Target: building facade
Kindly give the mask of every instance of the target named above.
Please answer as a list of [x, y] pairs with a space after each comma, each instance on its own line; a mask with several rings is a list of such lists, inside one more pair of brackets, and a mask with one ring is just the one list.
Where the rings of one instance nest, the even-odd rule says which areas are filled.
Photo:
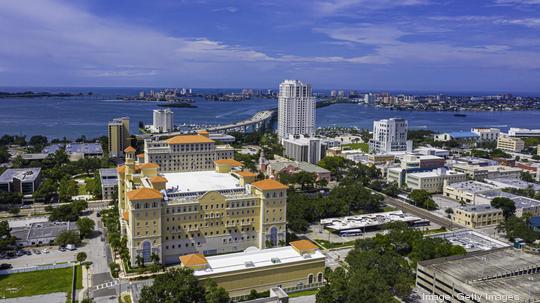
[[278, 105], [278, 134], [279, 138], [287, 138], [291, 135], [307, 135], [312, 136], [315, 132], [315, 101], [312, 95], [311, 85], [302, 82], [298, 80], [286, 80], [280, 83]]
[[371, 153], [386, 153], [406, 151], [412, 149], [412, 144], [408, 143], [407, 140], [408, 125], [407, 120], [400, 118], [391, 118], [389, 119], [385, 119], [374, 121], [373, 132], [373, 138], [369, 142], [369, 149]]
[[439, 193], [443, 192], [444, 185], [458, 182], [462, 182], [467, 180], [466, 174], [447, 170], [443, 168], [441, 168], [428, 172], [408, 173], [405, 178], [407, 187], [413, 190], [415, 189], [424, 190], [430, 193]]
[[22, 193], [23, 195], [27, 195], [31, 194], [37, 190], [41, 180], [41, 168], [38, 167], [34, 168], [7, 169], [0, 176], [0, 191]]
[[199, 254], [184, 255], [180, 257], [181, 266], [194, 269], [194, 276], [203, 281], [210, 278], [226, 290], [234, 301], [245, 299], [253, 289], [260, 293], [275, 287], [281, 288], [287, 292], [318, 288], [324, 285], [325, 255], [320, 252], [319, 248], [308, 240], [291, 241], [290, 246], [265, 249], [250, 249], [244, 252], [207, 257]]
[[503, 213], [501, 209], [494, 208], [490, 205], [485, 204], [481, 205], [473, 205], [461, 206], [453, 209], [452, 220], [457, 223], [464, 226], [471, 228], [479, 228], [487, 226], [496, 225], [504, 221]]
[[99, 170], [101, 185], [102, 199], [107, 200], [111, 200], [115, 198], [116, 191], [118, 187], [118, 175], [116, 169], [112, 168], [104, 168]]
[[214, 167], [214, 160], [234, 158], [234, 149], [228, 145], [216, 145], [215, 141], [209, 138], [207, 133], [194, 135], [182, 135], [163, 140], [146, 139], [144, 147], [144, 163], [157, 163], [160, 167], [160, 172], [176, 172], [197, 171], [212, 170]]
[[497, 148], [506, 151], [519, 153], [520, 152], [525, 148], [525, 143], [522, 139], [515, 137], [504, 136], [500, 136], [497, 141]]
[[117, 118], [108, 123], [108, 149], [110, 157], [122, 157], [124, 149], [130, 146], [129, 120], [128, 117], [120, 117], [122, 118]]
[[479, 140], [482, 141], [494, 141], [498, 139], [500, 134], [500, 129], [496, 128], [473, 128], [472, 127], [471, 132], [476, 134], [479, 136]]
[[317, 138], [307, 137], [300, 135], [294, 136], [290, 135], [289, 138], [282, 139], [282, 143], [284, 147], [284, 156], [290, 159], [295, 161], [306, 162], [313, 164], [318, 163], [321, 159], [322, 153], [322, 149], [321, 140]]
[[[254, 182], [253, 174], [246, 174], [220, 160], [213, 171], [205, 171], [158, 173], [159, 166], [153, 163], [136, 163], [134, 151], [126, 151], [126, 165], [118, 168], [119, 182], [119, 199], [122, 233], [127, 237], [132, 266], [136, 264], [137, 256], [141, 256], [145, 261], [150, 260], [152, 254], [158, 255], [164, 264], [178, 263], [178, 256], [189, 254], [197, 254], [212, 255], [242, 251], [253, 246], [261, 249], [269, 247], [283, 246], [285, 242], [286, 226], [286, 196], [287, 186], [270, 179]], [[236, 165], [232, 159], [231, 164]]]
[[160, 133], [164, 133], [173, 131], [174, 127], [174, 124], [173, 113], [170, 109], [166, 108], [168, 109], [159, 109], [153, 110], [153, 118], [152, 131]]

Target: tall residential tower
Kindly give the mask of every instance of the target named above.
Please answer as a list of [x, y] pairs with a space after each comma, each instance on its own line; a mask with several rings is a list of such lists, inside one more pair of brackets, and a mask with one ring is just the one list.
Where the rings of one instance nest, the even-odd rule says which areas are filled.
[[298, 80], [285, 80], [280, 84], [279, 93], [278, 126], [278, 136], [281, 138], [287, 138], [291, 135], [313, 135], [315, 132], [315, 101], [312, 95], [312, 90], [311, 85], [302, 82]]
[[112, 121], [108, 123], [108, 149], [110, 157], [122, 157], [124, 149], [130, 146], [129, 121], [129, 117], [114, 118]]

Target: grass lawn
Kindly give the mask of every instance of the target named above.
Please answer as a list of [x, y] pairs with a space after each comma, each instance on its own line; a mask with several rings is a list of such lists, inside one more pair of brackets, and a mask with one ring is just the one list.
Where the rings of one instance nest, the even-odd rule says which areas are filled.
[[87, 184], [81, 184], [79, 185], [78, 186], [78, 195], [85, 195], [87, 194], [86, 185]]
[[383, 210], [384, 212], [395, 211], [397, 210], [397, 208], [387, 205], [383, 207]]
[[350, 144], [345, 144], [341, 146], [343, 147], [347, 147], [353, 150], [359, 149], [363, 151], [363, 152], [367, 152], [369, 151], [369, 147], [368, 143], [352, 143]]
[[[10, 298], [30, 296], [59, 292], [63, 292], [67, 293], [71, 290], [72, 278], [72, 267], [63, 268], [30, 272], [20, 273], [0, 276], [0, 298]], [[77, 287], [78, 289], [82, 288], [82, 272], [79, 265], [77, 271]]]
[[316, 241], [327, 249], [339, 248], [344, 247], [350, 246], [354, 246], [355, 242], [356, 242], [355, 240], [341, 243], [335, 242], [330, 242], [326, 240], [318, 240]]
[[308, 290], [297, 292], [292, 293], [288, 294], [289, 296], [289, 298], [299, 297], [311, 295], [316, 295], [319, 291], [319, 289], [310, 289], [312, 290]]

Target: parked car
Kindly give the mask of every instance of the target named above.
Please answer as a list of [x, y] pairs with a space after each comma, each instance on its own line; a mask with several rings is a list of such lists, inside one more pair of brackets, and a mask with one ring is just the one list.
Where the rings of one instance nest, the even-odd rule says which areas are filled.
[[3, 263], [1, 264], [0, 265], [0, 270], [2, 270], [11, 269], [12, 267], [12, 265], [11, 264]]

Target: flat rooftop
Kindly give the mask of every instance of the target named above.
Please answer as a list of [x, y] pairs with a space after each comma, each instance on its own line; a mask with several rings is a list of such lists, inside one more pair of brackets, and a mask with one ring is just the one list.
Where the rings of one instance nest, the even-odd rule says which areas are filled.
[[102, 154], [103, 150], [101, 144], [97, 143], [70, 143], [66, 145], [66, 153], [70, 154], [74, 153], [93, 154]]
[[530, 198], [517, 195], [499, 190], [493, 190], [491, 191], [484, 192], [478, 195], [484, 198], [491, 199], [489, 200], [499, 197], [503, 197], [511, 199], [514, 203], [517, 209], [523, 208], [536, 207], [540, 206], [540, 201], [535, 199]]
[[497, 188], [495, 186], [484, 183], [477, 181], [463, 181], [465, 182], [460, 182], [454, 183], [447, 185], [448, 188], [452, 188], [457, 190], [466, 191], [472, 193], [477, 193], [492, 190]]
[[[470, 253], [464, 256], [455, 256], [446, 258], [442, 258], [419, 262], [419, 264], [433, 271], [437, 275], [441, 277], [447, 277], [461, 282], [460, 288], [466, 288], [461, 290], [466, 292], [473, 291], [484, 296], [486, 293], [493, 296], [501, 296], [516, 295], [523, 299], [531, 297], [538, 299], [540, 296], [540, 274], [538, 271], [533, 274], [524, 274], [518, 275], [518, 273], [531, 268], [536, 268], [540, 262], [540, 255], [529, 253], [511, 248], [504, 248], [487, 251], [481, 251]], [[515, 273], [515, 275], [506, 277], [502, 277], [503, 274]], [[526, 302], [520, 299], [515, 302]]]
[[105, 186], [112, 186], [116, 185], [118, 181], [118, 177], [117, 173], [116, 168], [102, 168], [104, 169], [99, 169], [101, 184]]
[[282, 264], [306, 261], [318, 259], [323, 260], [325, 259], [325, 255], [318, 250], [313, 253], [303, 255], [290, 246], [266, 249], [249, 248], [243, 252], [206, 257], [208, 264], [208, 268], [194, 271], [194, 276], [201, 276], [250, 269], [258, 269]]
[[486, 204], [481, 204], [479, 205], [468, 205], [460, 206], [457, 208], [467, 212], [478, 213], [489, 213], [494, 212], [501, 211], [501, 210], [491, 206], [492, 205]]
[[34, 168], [28, 168], [12, 169], [8, 169], [1, 175], [0, 176], [0, 183], [7, 183], [12, 182], [13, 178], [17, 178], [25, 182], [33, 182], [39, 176], [41, 169], [42, 168], [36, 167]]
[[520, 189], [526, 189], [531, 188], [536, 191], [540, 191], [540, 184], [524, 181], [520, 179], [514, 178], [495, 178], [493, 179], [485, 179], [484, 182], [492, 184], [501, 187], [508, 187]]
[[439, 170], [436, 169], [431, 171], [425, 172], [419, 172], [411, 173], [407, 174], [407, 177], [411, 177], [410, 176], [419, 178], [428, 177], [446, 176], [451, 175], [466, 175], [463, 173], [447, 170], [443, 173]]
[[55, 238], [60, 232], [68, 230], [79, 230], [75, 222], [34, 222], [27, 226], [21, 227], [16, 227], [12, 228], [12, 233], [17, 239], [22, 240], [28, 240], [46, 238]]
[[192, 193], [214, 191], [222, 191], [242, 189], [244, 188], [240, 185], [239, 180], [229, 173], [218, 173], [214, 171], [198, 171], [194, 172], [166, 173], [161, 174], [168, 180], [167, 185], [167, 193]]
[[458, 245], [463, 247], [467, 252], [478, 251], [485, 251], [494, 249], [498, 248], [509, 247], [510, 245], [501, 241], [497, 240], [475, 231], [469, 230], [461, 230], [459, 231], [442, 233], [438, 234], [429, 235], [428, 237], [433, 238], [441, 238], [447, 240], [454, 245]]
[[380, 226], [381, 225], [392, 222], [413, 222], [423, 220], [418, 217], [403, 213], [402, 211], [392, 211], [390, 212], [385, 212], [361, 215], [343, 217], [339, 218], [333, 218], [321, 219], [320, 223], [326, 228], [338, 231], [359, 228]]

